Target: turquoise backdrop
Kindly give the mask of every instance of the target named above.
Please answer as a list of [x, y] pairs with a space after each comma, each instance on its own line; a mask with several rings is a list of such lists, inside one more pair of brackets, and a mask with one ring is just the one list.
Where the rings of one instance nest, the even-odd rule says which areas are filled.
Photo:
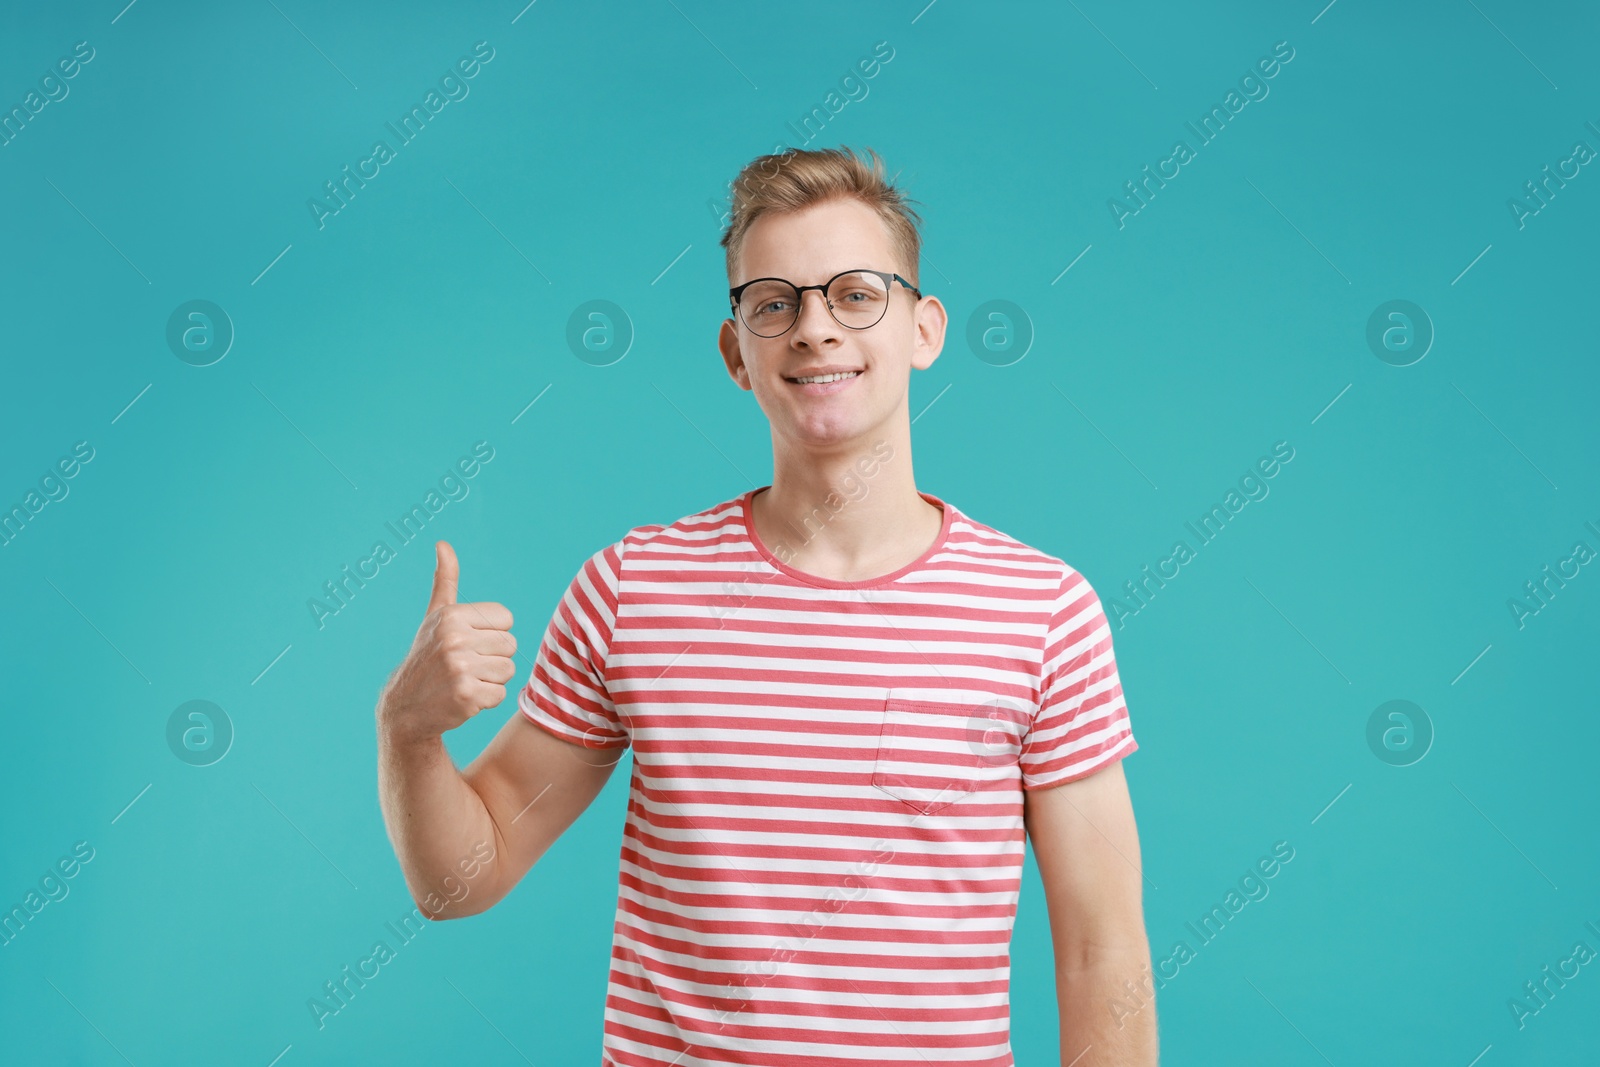
[[[507, 603], [528, 652], [585, 556], [639, 523], [670, 522], [772, 477], [764, 416], [728, 378], [713, 345], [728, 286], [719, 245], [727, 184], [746, 160], [780, 146], [871, 146], [926, 217], [922, 283], [953, 315], [942, 358], [910, 382], [919, 487], [1081, 569], [1106, 600], [1138, 751], [1126, 764], [1142, 837], [1146, 900], [1165, 1064], [1530, 1066], [1580, 1061], [1600, 1038], [1600, 860], [1595, 847], [1600, 569], [1595, 240], [1600, 231], [1600, 15], [1592, 4], [1489, 1], [1108, 4], [568, 2], [345, 5], [116, 1], [9, 7], [0, 20], [1, 352], [5, 771], [0, 776], [0, 908], [25, 908], [0, 947], [0, 1060], [30, 1064], [593, 1063], [598, 1056], [627, 767], [511, 896], [483, 916], [428, 926], [320, 1029], [306, 1003], [411, 906], [377, 806], [373, 700], [422, 618], [438, 537], [457, 547], [465, 597]], [[1013, 1044], [1020, 1065], [1058, 1063], [1046, 911], [1030, 856], [1013, 949]], [[386, 531], [482, 441], [493, 458], [446, 488], [424, 538], [402, 547]], [[1191, 929], [1279, 844], [1293, 857], [1206, 942]], [[397, 550], [334, 615], [307, 606], [381, 539]], [[510, 700], [448, 736], [463, 765], [515, 709]], [[1217, 506], [1221, 531], [1203, 543], [1190, 526]]]

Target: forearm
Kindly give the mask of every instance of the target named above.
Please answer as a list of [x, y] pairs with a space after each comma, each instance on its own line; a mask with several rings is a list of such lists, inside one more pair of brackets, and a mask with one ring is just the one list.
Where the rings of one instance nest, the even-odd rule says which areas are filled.
[[413, 898], [430, 918], [457, 917], [481, 912], [503, 895], [498, 886], [503, 844], [494, 820], [481, 797], [456, 768], [441, 737], [405, 739], [386, 727], [380, 711], [378, 727], [378, 784], [380, 804], [388, 833]]
[[1148, 945], [1140, 945], [1137, 950], [1099, 957], [1056, 970], [1061, 1060], [1063, 1067], [1153, 1067], [1159, 1062], [1154, 988], [1150, 981]]

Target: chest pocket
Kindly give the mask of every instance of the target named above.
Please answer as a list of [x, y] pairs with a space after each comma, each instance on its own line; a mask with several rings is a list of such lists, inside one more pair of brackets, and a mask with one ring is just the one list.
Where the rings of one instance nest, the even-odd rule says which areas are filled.
[[921, 814], [931, 814], [967, 796], [995, 773], [996, 757], [994, 727], [988, 707], [957, 702], [940, 702], [890, 696], [886, 701], [871, 784]]

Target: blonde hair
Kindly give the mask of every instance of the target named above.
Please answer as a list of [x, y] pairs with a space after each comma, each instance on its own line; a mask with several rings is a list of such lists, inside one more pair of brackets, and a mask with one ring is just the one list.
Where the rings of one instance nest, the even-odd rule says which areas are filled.
[[870, 148], [866, 148], [868, 159], [859, 158], [850, 148], [792, 149], [758, 157], [746, 164], [731, 186], [731, 220], [720, 242], [726, 250], [726, 267], [730, 281], [736, 283], [735, 270], [749, 227], [764, 214], [796, 211], [829, 200], [853, 198], [875, 211], [886, 228], [898, 263], [893, 266], [915, 286], [920, 272], [920, 218], [909, 199], [886, 178], [882, 159]]

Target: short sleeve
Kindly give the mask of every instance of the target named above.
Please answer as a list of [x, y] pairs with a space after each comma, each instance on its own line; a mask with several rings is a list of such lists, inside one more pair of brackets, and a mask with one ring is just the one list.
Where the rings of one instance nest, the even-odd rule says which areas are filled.
[[1042, 656], [1039, 708], [1023, 739], [1019, 759], [1024, 789], [1045, 788], [1080, 779], [1138, 750], [1132, 734], [1113, 651], [1111, 631], [1098, 596], [1086, 578], [1066, 565], [1047, 625]]
[[631, 741], [604, 683], [605, 666], [616, 618], [623, 543], [619, 541], [591, 555], [573, 578], [548, 623], [527, 682], [518, 696], [519, 710], [533, 722], [562, 740], [592, 748], [625, 748]]

